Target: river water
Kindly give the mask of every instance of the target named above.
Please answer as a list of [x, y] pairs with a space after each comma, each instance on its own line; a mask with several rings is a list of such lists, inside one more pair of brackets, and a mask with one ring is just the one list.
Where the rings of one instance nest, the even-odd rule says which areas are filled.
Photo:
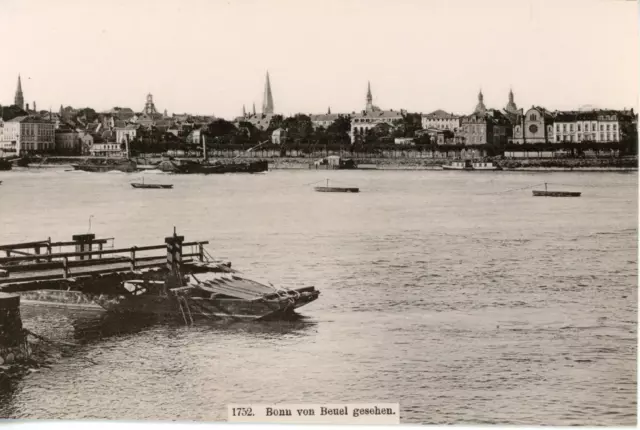
[[[636, 423], [637, 264], [637, 174], [601, 173], [446, 172], [426, 171], [277, 171], [256, 175], [177, 176], [147, 174], [146, 181], [173, 182], [174, 190], [133, 190], [128, 184], [140, 176], [118, 173], [101, 174], [44, 170], [0, 172], [0, 243], [43, 239], [64, 240], [89, 229], [99, 237], [116, 237], [115, 246], [162, 243], [174, 227], [189, 240], [210, 240], [209, 252], [233, 262], [234, 268], [288, 287], [314, 285], [321, 290], [320, 300], [300, 309], [303, 319], [291, 322], [201, 324], [189, 327], [106, 320], [91, 316], [22, 308], [24, 325], [33, 331], [78, 345], [58, 355], [52, 366], [1, 388], [0, 413], [1, 417], [83, 419], [91, 418], [225, 421], [227, 403], [329, 403], [400, 402], [402, 423], [456, 423], [632, 425]], [[547, 181], [551, 188], [583, 191], [581, 198], [533, 198], [530, 189], [514, 190]], [[333, 184], [361, 187], [360, 194], [315, 193], [309, 184], [326, 178]]]

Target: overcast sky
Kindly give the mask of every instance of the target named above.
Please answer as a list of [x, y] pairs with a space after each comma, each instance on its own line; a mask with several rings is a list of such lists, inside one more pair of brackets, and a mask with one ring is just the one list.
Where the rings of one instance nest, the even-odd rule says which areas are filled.
[[501, 108], [506, 104], [509, 88], [513, 87], [518, 107], [541, 105], [551, 109], [572, 109], [588, 104], [603, 108], [624, 108], [638, 105], [638, 9], [636, 1], [612, 0], [291, 0], [120, 0], [98, 1], [74, 0], [0, 0], [0, 34], [2, 42], [0, 76], [0, 105], [12, 104], [18, 72], [21, 76], [26, 102], [36, 101], [39, 109], [59, 109], [60, 104], [105, 110], [117, 105], [142, 110], [147, 92], [153, 93], [157, 108], [172, 113], [188, 112], [228, 117], [240, 115], [243, 105], [261, 107], [265, 72], [270, 72], [276, 112], [283, 113], [324, 113], [329, 105], [334, 113], [364, 109], [367, 80], [371, 81], [375, 104], [383, 108], [425, 112], [442, 109], [468, 115], [473, 110], [481, 87], [488, 107]]

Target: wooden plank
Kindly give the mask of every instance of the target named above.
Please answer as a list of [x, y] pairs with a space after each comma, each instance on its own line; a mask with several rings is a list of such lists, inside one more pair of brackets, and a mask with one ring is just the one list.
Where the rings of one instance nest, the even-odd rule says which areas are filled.
[[[49, 240], [44, 240], [42, 241], [36, 241], [19, 243], [4, 245], [0, 245], [0, 250], [7, 250], [24, 249], [33, 248], [36, 246], [45, 246], [49, 245], [53, 247], [66, 246], [72, 246], [78, 243], [74, 241], [49, 242]], [[113, 239], [114, 238], [108, 238], [104, 239], [95, 239], [91, 241], [91, 243], [100, 244], [104, 244]]]
[[49, 242], [46, 240], [42, 241], [37, 241], [20, 243], [4, 245], [0, 245], [0, 250], [9, 250], [18, 249], [33, 248], [33, 247], [38, 245], [43, 246], [41, 245], [45, 245]]
[[[43, 271], [32, 273], [26, 273], [15, 276], [0, 278], [0, 289], [9, 285], [28, 282], [51, 280], [64, 280], [61, 269], [56, 270]], [[75, 272], [71, 272], [68, 279], [83, 277], [91, 277], [96, 275], [120, 272], [127, 273], [132, 273], [130, 269], [128, 261], [123, 261], [122, 263], [105, 268], [104, 266], [92, 267], [85, 268], [81, 271]], [[167, 261], [163, 258], [159, 258], [155, 261], [137, 263], [137, 269], [150, 268], [162, 268]], [[192, 258], [184, 261], [185, 263], [193, 261]]]
[[[75, 257], [113, 254], [124, 253], [130, 253], [132, 249], [136, 248], [136, 251], [162, 250], [166, 250], [166, 245], [156, 245], [140, 247], [134, 247], [114, 249], [100, 250], [81, 252], [75, 252], [53, 253], [47, 256], [47, 258], [56, 259], [54, 258]], [[0, 265], [12, 262], [27, 261], [31, 261], [41, 259], [42, 257], [38, 255], [30, 255], [32, 256], [8, 257], [4, 257], [0, 258]], [[194, 246], [202, 244], [208, 244], [208, 241], [202, 241], [200, 242], [192, 242], [184, 243], [182, 247], [189, 246]]]

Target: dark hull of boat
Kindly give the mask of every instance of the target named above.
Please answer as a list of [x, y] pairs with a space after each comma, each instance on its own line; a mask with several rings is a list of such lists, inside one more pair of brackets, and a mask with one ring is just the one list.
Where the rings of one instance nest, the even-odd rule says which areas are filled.
[[235, 163], [214, 165], [200, 164], [195, 163], [193, 164], [187, 164], [178, 166], [174, 173], [193, 174], [213, 174], [236, 173], [259, 173], [268, 171], [268, 161], [258, 161], [260, 162], [242, 163]]
[[103, 313], [168, 316], [193, 319], [201, 318], [212, 319], [257, 320], [262, 318], [283, 316], [317, 299], [320, 293], [313, 287], [306, 287], [293, 290], [298, 294], [295, 298], [287, 297], [281, 297], [268, 300], [245, 300], [233, 298], [211, 298], [183, 296], [166, 296], [154, 294], [133, 295], [125, 296], [121, 295], [95, 294], [84, 293], [79, 291], [53, 290], [37, 290], [17, 292], [21, 297], [21, 301], [26, 305], [88, 311]]
[[581, 196], [581, 192], [576, 192], [554, 191], [539, 191], [533, 190], [533, 196], [559, 197], [577, 197]]
[[4, 161], [0, 161], [0, 171], [8, 171], [12, 169], [12, 164], [9, 162]]
[[75, 164], [71, 166], [76, 170], [79, 170], [89, 172], [104, 172], [115, 171], [128, 172], [135, 172], [137, 169], [135, 164], [106, 164], [102, 165], [84, 164]]
[[169, 189], [173, 188], [173, 185], [169, 184], [149, 184], [135, 183], [130, 183], [133, 188], [154, 189]]
[[315, 191], [320, 192], [328, 192], [357, 193], [359, 192], [359, 188], [349, 187], [314, 187]]

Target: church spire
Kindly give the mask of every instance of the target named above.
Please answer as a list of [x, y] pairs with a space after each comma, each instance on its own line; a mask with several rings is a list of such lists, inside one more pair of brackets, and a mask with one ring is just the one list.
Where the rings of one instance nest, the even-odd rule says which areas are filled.
[[474, 111], [474, 114], [478, 114], [482, 115], [486, 113], [486, 108], [483, 102], [484, 97], [483, 96], [482, 90], [480, 89], [478, 96], [478, 103]]
[[253, 115], [256, 116], [256, 114], [255, 101], [253, 104]]
[[265, 88], [264, 93], [262, 111], [263, 114], [274, 114], [274, 104], [271, 89], [269, 73], [267, 70], [266, 77]]
[[366, 99], [366, 111], [373, 111], [373, 107], [372, 96], [370, 81], [368, 81], [368, 85]]
[[243, 103], [242, 110], [242, 117], [245, 118], [246, 118], [247, 114], [246, 116], [246, 111], [245, 106]]
[[331, 113], [331, 109], [329, 105], [327, 113], [328, 114], [330, 115]]
[[510, 87], [507, 106], [505, 107], [505, 111], [506, 111], [513, 114], [517, 114], [518, 112], [517, 106], [514, 101], [514, 95], [512, 90]]
[[14, 100], [14, 104], [20, 108], [20, 109], [24, 109], [24, 98], [22, 89], [21, 84], [21, 78], [19, 74], [18, 78], [17, 87]]

